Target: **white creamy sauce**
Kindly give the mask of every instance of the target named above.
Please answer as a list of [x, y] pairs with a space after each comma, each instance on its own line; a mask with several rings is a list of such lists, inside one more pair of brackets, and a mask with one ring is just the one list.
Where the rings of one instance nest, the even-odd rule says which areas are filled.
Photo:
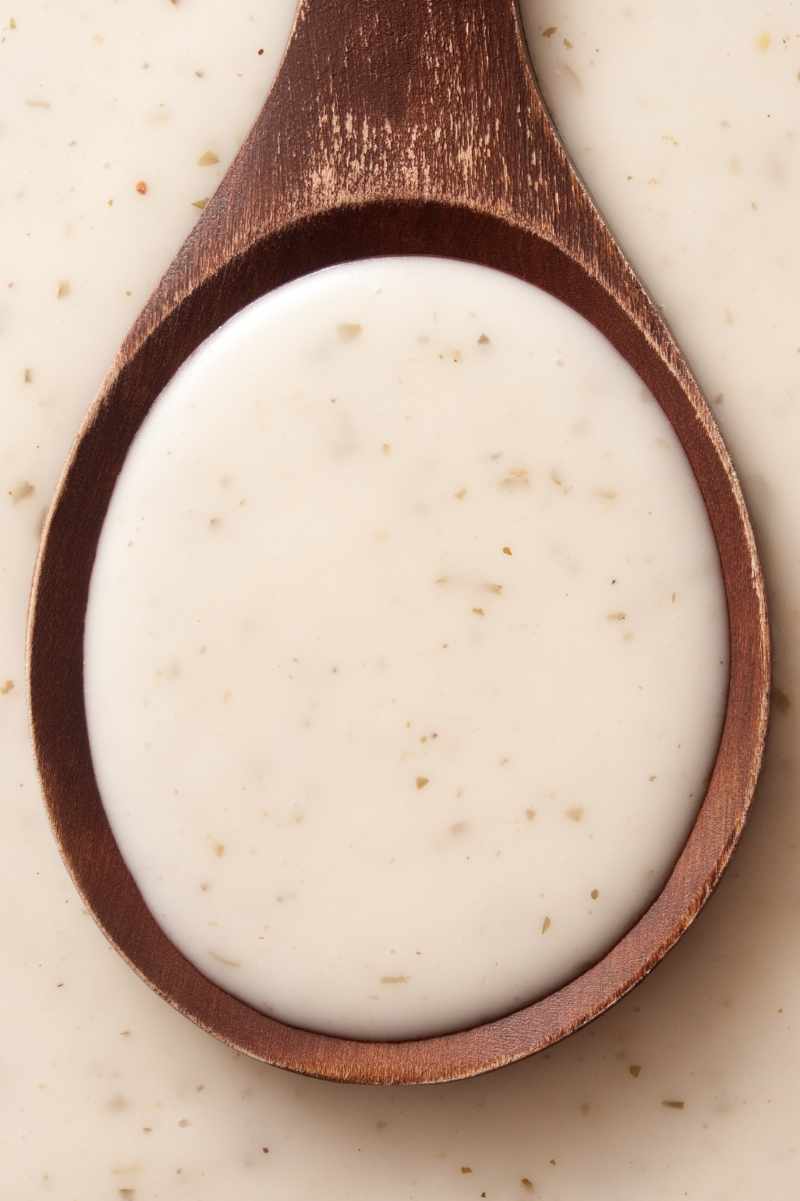
[[[0, 14], [0, 369], [3, 423], [0, 438], [0, 721], [4, 831], [0, 846], [0, 908], [3, 912], [2, 1197], [11, 1201], [264, 1201], [265, 1195], [287, 1201], [479, 1201], [657, 1201], [793, 1201], [797, 1194], [800, 1085], [800, 891], [796, 861], [800, 844], [800, 472], [797, 198], [800, 187], [800, 27], [797, 0], [702, 0], [689, 8], [653, 0], [523, 0], [535, 66], [570, 151], [699, 374], [732, 451], [756, 521], [771, 593], [776, 689], [766, 768], [744, 839], [717, 895], [663, 966], [601, 1021], [523, 1065], [454, 1087], [428, 1090], [337, 1087], [268, 1069], [223, 1047], [154, 996], [109, 947], [82, 905], [55, 848], [36, 777], [26, 712], [25, 619], [41, 519], [91, 397], [148, 293], [168, 266], [254, 119], [285, 46], [294, 0], [81, 1], [21, 0]], [[689, 673], [703, 686], [706, 651]], [[221, 162], [199, 165], [209, 149]]]
[[599, 957], [635, 920], [663, 882], [692, 823], [715, 751], [726, 683], [727, 624], [716, 551], [696, 484], [671, 427], [641, 381], [589, 324], [543, 292], [497, 272], [445, 260], [406, 257], [348, 265], [305, 278], [254, 303], [203, 345], [167, 387], [134, 442], [108, 512], [92, 581], [86, 636], [86, 694], [93, 755], [104, 803], [126, 859], [154, 915], [185, 954], [226, 990], [293, 1024], [340, 1034], [399, 1038], [464, 1027], [542, 996]]

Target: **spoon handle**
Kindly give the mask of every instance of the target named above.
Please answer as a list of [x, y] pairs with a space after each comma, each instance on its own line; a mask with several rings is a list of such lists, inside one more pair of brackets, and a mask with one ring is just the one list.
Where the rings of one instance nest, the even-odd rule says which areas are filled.
[[564, 169], [565, 159], [535, 82], [516, 0], [346, 0], [302, 0], [282, 70], [254, 132], [252, 148], [267, 148], [278, 129], [282, 132], [279, 189], [299, 209], [379, 199], [445, 199], [516, 210], [521, 198], [541, 175]]
[[341, 206], [386, 202], [433, 201], [479, 209], [535, 230], [570, 252], [577, 232], [592, 224], [594, 209], [560, 142], [534, 78], [517, 0], [301, 0], [287, 51], [269, 97], [223, 183], [198, 223], [196, 237], [238, 253], [275, 231]]
[[[697, 389], [655, 305], [650, 300], [572, 166], [545, 105], [532, 66], [517, 0], [301, 0], [285, 57], [267, 101], [223, 181], [120, 349], [126, 362], [166, 315], [233, 261], [243, 259], [256, 243], [280, 245], [287, 230], [304, 225], [321, 230], [329, 213], [375, 206], [386, 208], [386, 228], [393, 226], [395, 207], [410, 203], [441, 206], [443, 229], [466, 209], [526, 232], [565, 253], [625, 311], [680, 378], [682, 387]], [[596, 317], [597, 303], [580, 271], [566, 300], [590, 318], [630, 358], [615, 329], [600, 325]], [[359, 257], [372, 251], [354, 239], [346, 257]], [[484, 256], [478, 240], [467, 255], [479, 263]], [[334, 245], [325, 253], [330, 263], [340, 259]], [[550, 269], [544, 262], [539, 273], [546, 288]], [[564, 280], [548, 289], [564, 294]], [[413, 239], [402, 252], [414, 253]]]

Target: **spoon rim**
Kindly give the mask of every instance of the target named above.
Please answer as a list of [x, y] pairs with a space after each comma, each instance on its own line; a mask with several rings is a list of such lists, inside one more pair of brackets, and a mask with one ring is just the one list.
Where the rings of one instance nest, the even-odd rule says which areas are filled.
[[[481, 1074], [546, 1048], [602, 1013], [644, 978], [688, 928], [717, 883], [743, 830], [761, 764], [768, 717], [770, 650], [764, 581], [741, 488], [712, 416], [673, 342], [657, 348], [611, 290], [555, 240], [480, 208], [433, 201], [376, 202], [372, 205], [342, 206], [263, 239], [219, 267], [122, 352], [78, 435], [46, 520], [32, 588], [28, 633], [29, 699], [35, 753], [50, 818], [61, 853], [83, 900], [110, 941], [140, 976], [180, 1012], [239, 1051], [280, 1067], [331, 1080], [365, 1083], [435, 1083]], [[629, 930], [596, 962], [556, 991], [500, 1018], [446, 1034], [400, 1041], [359, 1040], [307, 1031], [271, 1018], [222, 990], [186, 960], [153, 919], [113, 837], [94, 776], [83, 700], [82, 655], [88, 585], [106, 509], [131, 441], [166, 381], [204, 338], [253, 299], [301, 274], [316, 254], [316, 269], [367, 256], [380, 243], [378, 254], [421, 253], [466, 259], [515, 274], [563, 299], [609, 337], [608, 321], [616, 322], [615, 344], [635, 366], [662, 380], [661, 393], [648, 385], [671, 421], [696, 475], [699, 460], [715, 465], [710, 493], [697, 478], [719, 551], [729, 617], [730, 645], [729, 690], [716, 761], [694, 824], [660, 892]]]

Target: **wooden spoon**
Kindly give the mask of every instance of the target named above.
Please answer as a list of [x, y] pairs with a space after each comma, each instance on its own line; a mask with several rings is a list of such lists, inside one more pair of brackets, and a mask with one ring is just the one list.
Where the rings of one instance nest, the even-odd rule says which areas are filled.
[[[493, 1069], [547, 1047], [604, 1011], [643, 978], [689, 926], [721, 875], [743, 827], [759, 771], [768, 717], [769, 639], [763, 580], [747, 511], [728, 453], [689, 367], [567, 159], [536, 85], [516, 2], [502, 0], [302, 0], [282, 70], [255, 126], [211, 202], [123, 344], [70, 458], [46, 526], [33, 589], [29, 637], [32, 724], [38, 764], [55, 833], [79, 891], [111, 942], [153, 988], [194, 1021], [241, 1051], [279, 1066], [336, 1080], [382, 1083], [443, 1082]], [[349, 260], [392, 253], [452, 256], [509, 272], [552, 293], [591, 321], [636, 370], [670, 418], [698, 481], [719, 548], [730, 625], [730, 685], [718, 755], [697, 820], [662, 892], [633, 928], [596, 964], [554, 994], [490, 1024], [448, 1035], [399, 1043], [364, 1042], [319, 1035], [274, 1021], [223, 991], [183, 958], [151, 916], [111, 834], [93, 772], [84, 706], [82, 657], [85, 614], [94, 556], [110, 497], [132, 439], [161, 390], [189, 354], [223, 322], [263, 293], [306, 273]]]

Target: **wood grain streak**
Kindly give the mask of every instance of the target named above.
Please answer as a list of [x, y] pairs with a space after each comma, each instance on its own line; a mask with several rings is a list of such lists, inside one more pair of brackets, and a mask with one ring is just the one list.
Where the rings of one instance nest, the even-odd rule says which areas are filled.
[[[302, 0], [285, 60], [265, 107], [220, 187], [127, 337], [75, 444], [45, 528], [31, 600], [29, 644], [31, 714], [37, 761], [54, 830], [77, 887], [112, 943], [150, 985], [188, 1017], [239, 1050], [281, 1067], [333, 1079], [369, 1083], [431, 1083], [485, 1072], [545, 1048], [599, 1015], [645, 976], [691, 924], [720, 877], [744, 825], [760, 768], [768, 715], [770, 654], [765, 595], [758, 555], [741, 489], [716, 425], [686, 361], [568, 160], [536, 85], [515, 0]], [[589, 319], [627, 359], [657, 398], [682, 443], [700, 487], [719, 549], [730, 627], [730, 689], [718, 754], [695, 825], [663, 891], [630, 931], [595, 964], [565, 987], [498, 1021], [445, 1036], [399, 1043], [362, 1042], [326, 1037], [276, 1022], [219, 989], [183, 958], [150, 915], [113, 839], [94, 778], [84, 711], [82, 645], [89, 581], [103, 518], [130, 443], [160, 390], [198, 344], [246, 304], [285, 282], [324, 266], [380, 254], [434, 254], [475, 261], [539, 285]]]

